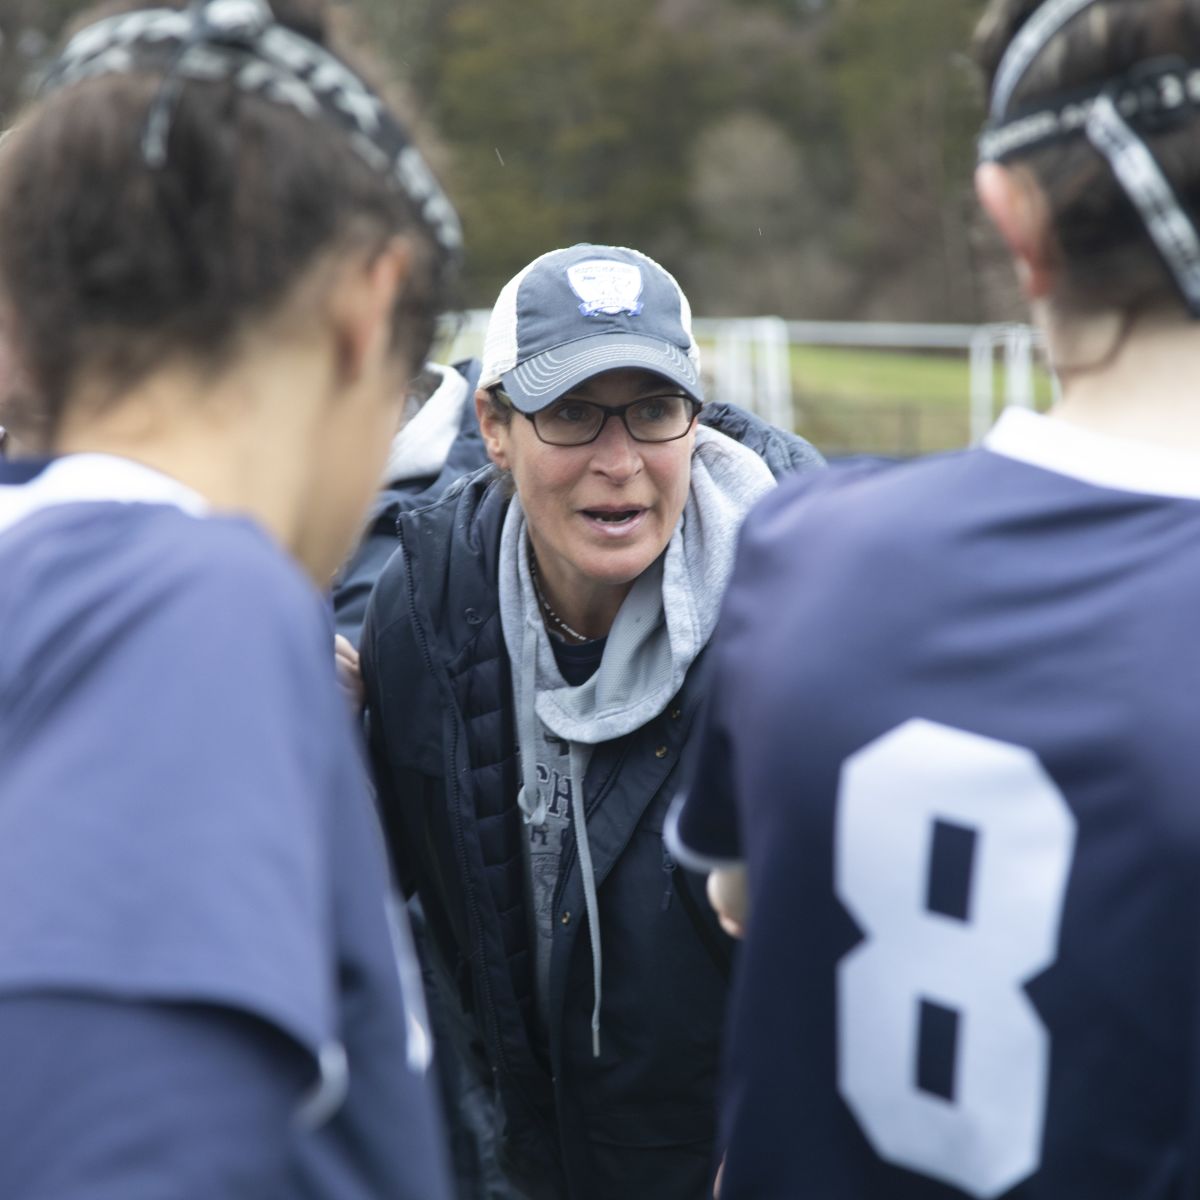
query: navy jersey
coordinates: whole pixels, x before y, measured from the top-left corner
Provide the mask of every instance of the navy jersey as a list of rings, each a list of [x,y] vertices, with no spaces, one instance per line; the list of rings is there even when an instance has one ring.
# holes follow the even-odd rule
[[[279,1129],[285,1151],[278,1193],[292,1198],[436,1200],[448,1194],[419,984],[401,911],[391,904],[386,862],[349,714],[334,682],[331,628],[318,593],[267,536],[249,521],[209,515],[196,495],[146,468],[105,456],[74,456],[38,469],[0,463],[0,589],[0,1000],[62,996],[240,1014],[307,1051],[315,1086],[297,1099],[294,1131]],[[142,1145],[127,1167],[134,1173],[153,1148]],[[147,1094],[145,1105],[170,1105],[172,1096]],[[54,1158],[69,1161],[74,1147],[57,1147]],[[33,1010],[6,1007],[24,1021]]]
[[[962,1196],[1038,1200],[1180,1200],[1198,1195],[1195,1145],[1200,1096],[1200,635],[1200,466],[1192,457],[1107,439],[1025,411],[1006,414],[982,450],[780,488],[750,516],[715,644],[714,686],[692,787],[672,815],[676,854],[696,869],[745,861],[751,904],[726,1053],[722,1130],[728,1149],[722,1200],[961,1200]]]

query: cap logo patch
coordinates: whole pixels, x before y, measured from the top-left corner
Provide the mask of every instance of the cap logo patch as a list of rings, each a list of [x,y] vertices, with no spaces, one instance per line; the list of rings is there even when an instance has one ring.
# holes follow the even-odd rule
[[[641,271],[633,264],[600,259],[595,259],[576,263],[567,268],[568,283],[580,300],[579,312],[586,317],[602,314],[615,315],[623,312],[635,317],[641,313],[643,306],[641,298],[643,287]]]

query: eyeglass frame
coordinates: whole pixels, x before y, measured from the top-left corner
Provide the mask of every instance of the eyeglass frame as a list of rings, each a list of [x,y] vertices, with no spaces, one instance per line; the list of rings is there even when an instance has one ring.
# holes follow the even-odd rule
[[[602,411],[603,415],[599,426],[592,436],[584,441],[568,443],[558,443],[547,440],[541,433],[536,422],[537,413],[527,413],[516,407],[511,397],[498,385],[488,390],[495,400],[527,418],[533,426],[535,434],[543,444],[565,449],[572,449],[592,444],[600,437],[609,419],[618,415],[627,433],[632,440],[642,445],[659,445],[682,439],[690,432],[703,406],[703,402],[683,392],[644,396],[622,405],[609,406],[585,399],[575,400],[571,403],[583,404]],[[637,436],[630,427],[625,414],[631,408],[645,401],[664,398],[683,399],[692,406],[691,417],[681,433],[663,439],[644,439]],[[557,403],[566,397],[559,397],[552,403]]]

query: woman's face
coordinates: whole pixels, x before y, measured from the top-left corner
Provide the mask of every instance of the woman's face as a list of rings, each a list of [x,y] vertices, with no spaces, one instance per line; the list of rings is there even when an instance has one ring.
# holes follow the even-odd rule
[[[695,423],[684,437],[669,442],[649,443],[633,441],[620,418],[609,418],[595,442],[573,448],[542,443],[529,419],[515,411],[507,425],[488,417],[485,409],[480,415],[490,455],[498,465],[511,471],[526,518],[540,573],[551,594],[565,602],[585,603],[600,589],[619,588],[622,592],[661,555],[680,519],[689,490],[691,457],[695,439]],[[681,391],[677,386],[645,370],[621,369],[597,375],[567,393],[567,398],[591,401],[607,407],[623,405],[644,397]]]

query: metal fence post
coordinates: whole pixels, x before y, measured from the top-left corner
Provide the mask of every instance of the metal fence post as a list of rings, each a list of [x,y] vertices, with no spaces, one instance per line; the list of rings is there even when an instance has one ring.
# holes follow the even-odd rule
[[[977,328],[971,336],[969,349],[970,357],[970,439],[972,445],[978,444],[986,434],[993,421],[994,403],[994,350],[996,327],[985,325]]]
[[[763,317],[755,321],[757,360],[757,390],[760,401],[759,414],[773,424],[784,429],[793,430],[795,425],[792,403],[790,344],[786,321],[777,317]]]
[[[1005,384],[1006,404],[1030,409],[1034,408],[1033,363],[1032,354],[1032,332],[1028,325],[1008,325],[1004,333]]]

